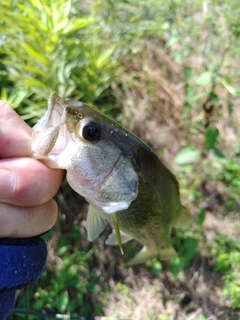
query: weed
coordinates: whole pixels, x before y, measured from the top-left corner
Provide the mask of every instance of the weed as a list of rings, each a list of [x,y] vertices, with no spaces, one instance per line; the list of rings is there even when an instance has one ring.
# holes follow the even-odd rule
[[[2,99],[6,100],[14,106],[25,119],[34,118],[39,118],[45,110],[45,102],[51,91],[56,91],[62,96],[93,102],[107,89],[113,79],[119,71],[117,57],[114,53],[116,45],[105,46],[104,41],[99,39],[100,34],[95,21],[91,16],[84,17],[74,2],[70,0],[66,1],[56,0],[50,3],[46,0],[32,1],[24,1],[20,3],[16,1],[9,2],[4,0],[0,6],[0,12],[2,31],[2,51],[5,55],[1,62],[6,68],[2,71],[14,84],[14,88],[2,89]]]

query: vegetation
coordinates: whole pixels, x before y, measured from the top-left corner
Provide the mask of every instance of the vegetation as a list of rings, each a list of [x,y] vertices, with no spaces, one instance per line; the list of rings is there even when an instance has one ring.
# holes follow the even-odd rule
[[[59,220],[52,232],[45,236],[49,246],[49,259],[41,280],[25,289],[18,299],[17,306],[19,311],[31,311],[76,316],[94,316],[105,315],[117,318],[156,319],[238,319],[240,315],[240,290],[239,285],[240,263],[239,217],[240,191],[240,143],[238,138],[240,133],[239,95],[240,72],[239,68],[240,42],[239,4],[237,0],[214,1],[142,0],[101,1],[42,0],[0,1],[0,58],[0,98],[9,102],[24,119],[31,125],[44,113],[49,93],[54,90],[64,96],[91,102],[120,121],[149,144],[175,173],[180,183],[183,201],[193,215],[193,225],[183,230],[175,230],[173,243],[180,255],[168,262],[161,262],[156,258],[144,265],[128,269],[123,263],[139,248],[135,242],[126,245],[125,256],[121,256],[117,248],[104,246],[105,233],[92,244],[87,242],[85,228],[86,202],[68,187],[65,181],[56,197],[59,205]],[[12,319],[36,319],[36,315],[15,314]]]

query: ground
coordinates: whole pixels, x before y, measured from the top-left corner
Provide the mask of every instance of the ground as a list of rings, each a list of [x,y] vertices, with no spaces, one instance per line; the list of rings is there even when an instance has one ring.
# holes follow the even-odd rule
[[[216,272],[214,268],[216,263],[209,253],[209,244],[217,234],[226,237],[230,235],[237,238],[239,231],[237,211],[231,211],[231,219],[222,208],[228,196],[220,182],[206,178],[200,162],[196,164],[196,172],[192,173],[185,178],[186,182],[182,179],[183,174],[178,170],[178,166],[174,161],[176,154],[186,145],[195,143],[195,146],[200,148],[203,137],[201,130],[195,132],[191,131],[198,122],[200,117],[203,122],[207,120],[204,114],[202,105],[198,106],[191,118],[184,118],[183,104],[184,100],[183,90],[177,86],[182,81],[180,67],[172,62],[168,54],[155,45],[146,47],[143,66],[138,65],[135,61],[126,61],[126,68],[128,72],[123,73],[121,81],[127,85],[119,91],[117,82],[114,86],[118,107],[118,119],[127,127],[153,148],[162,160],[179,178],[183,202],[191,212],[193,219],[192,225],[183,236],[196,235],[198,249],[187,265],[175,276],[169,270],[170,261],[160,263],[157,259],[135,267],[127,267],[125,263],[142,247],[134,241],[124,246],[125,253],[123,257],[118,248],[105,246],[104,242],[111,230],[110,225],[95,243],[89,243],[87,239],[86,228],[87,203],[78,195],[72,191],[65,181],[56,197],[59,207],[59,219],[54,229],[52,240],[48,241],[49,253],[47,268],[50,273],[61,260],[57,254],[56,244],[59,237],[64,236],[68,237],[73,227],[79,226],[82,237],[80,241],[71,240],[70,250],[76,247],[83,252],[90,252],[90,256],[87,266],[88,271],[100,277],[93,293],[84,293],[93,307],[100,303],[102,307],[101,316],[105,319],[170,320],[234,320],[240,319],[240,311],[232,308],[228,297],[222,295],[223,281],[223,272]],[[213,117],[212,122],[218,129],[222,138],[221,143],[227,154],[231,154],[231,145],[236,139],[236,131],[225,114],[221,119],[217,120]],[[204,221],[200,229],[196,226],[198,213],[200,208],[204,209],[206,213]],[[187,190],[196,188],[201,199],[192,199],[192,194]],[[74,312],[82,316],[81,307]],[[235,119],[239,118],[236,110]],[[201,161],[207,157],[203,154]]]

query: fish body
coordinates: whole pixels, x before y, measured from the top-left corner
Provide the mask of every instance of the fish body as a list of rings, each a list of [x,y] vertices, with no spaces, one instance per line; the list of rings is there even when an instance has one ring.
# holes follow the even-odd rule
[[[105,243],[110,244],[124,243],[134,238],[142,244],[143,248],[137,256],[131,260],[129,264],[141,263],[155,256],[159,256],[160,259],[168,259],[175,256],[176,252],[169,242],[173,227],[180,227],[187,224],[192,220],[190,214],[180,201],[178,182],[174,176],[151,149],[137,137],[119,124],[96,109],[78,101],[60,98],[55,92],[49,97],[48,109],[45,115],[37,124],[34,129],[36,138],[33,147],[35,158],[46,160],[46,164],[54,168],[62,168],[67,170],[67,179],[71,187],[85,198],[90,203],[87,219],[88,240],[93,241],[102,232],[107,222],[113,222],[115,217],[115,229]],[[119,236],[118,226],[120,230]]]

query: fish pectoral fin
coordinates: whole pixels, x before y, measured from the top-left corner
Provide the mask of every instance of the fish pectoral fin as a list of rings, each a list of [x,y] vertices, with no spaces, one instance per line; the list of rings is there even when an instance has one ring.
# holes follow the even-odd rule
[[[177,254],[173,246],[169,245],[168,246],[161,249],[157,251],[155,248],[155,250],[151,250],[151,249],[145,246],[142,249],[136,256],[127,263],[130,266],[146,262],[146,261],[158,256],[160,260],[167,260],[177,256]]]
[[[192,220],[192,217],[189,211],[183,206],[182,205],[180,212],[180,213],[176,222],[174,226],[174,227],[179,228],[186,226],[190,224]]]
[[[115,230],[114,229],[108,238],[105,243],[108,245],[118,245],[118,241],[117,239]],[[122,231],[120,229],[120,233],[122,241],[123,244],[128,242],[129,241],[133,239],[133,238],[128,235]]]
[[[88,240],[90,241],[94,241],[104,229],[107,223],[107,221],[103,218],[102,217],[98,210],[96,209],[91,205],[89,205],[89,207],[87,217],[87,222],[86,227],[88,235]]]

